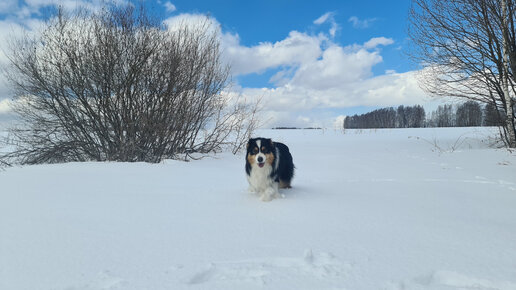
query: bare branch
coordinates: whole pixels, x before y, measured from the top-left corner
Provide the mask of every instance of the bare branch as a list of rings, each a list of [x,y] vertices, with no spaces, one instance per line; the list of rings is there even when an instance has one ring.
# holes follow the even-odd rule
[[[507,121],[504,126],[505,140],[508,147],[516,147],[515,126],[515,115],[512,109],[514,105],[514,96],[516,92],[516,76],[513,72],[516,68],[516,33],[514,25],[516,6],[512,0],[454,0],[450,1],[430,0],[413,0],[409,18],[409,36],[414,44],[409,54],[414,61],[423,67],[419,76],[420,85],[427,92],[435,96],[446,96],[478,101],[489,104],[498,109],[502,109],[506,116]],[[506,10],[502,9],[505,2]]]

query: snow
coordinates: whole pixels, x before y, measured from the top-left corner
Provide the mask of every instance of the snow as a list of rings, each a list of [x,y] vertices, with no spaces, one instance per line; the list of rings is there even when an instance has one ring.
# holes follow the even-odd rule
[[[224,153],[198,161],[186,162],[168,160],[159,164],[129,163],[77,163],[15,167],[0,171],[0,289],[86,290],[145,289],[381,289],[390,290],[413,289],[516,289],[516,154],[503,149],[489,148],[490,138],[498,132],[492,128],[451,128],[445,129],[348,130],[344,132],[324,130],[261,130],[256,134],[288,144],[297,168],[292,189],[279,190],[286,198],[263,202],[247,191],[244,154],[234,155]]]

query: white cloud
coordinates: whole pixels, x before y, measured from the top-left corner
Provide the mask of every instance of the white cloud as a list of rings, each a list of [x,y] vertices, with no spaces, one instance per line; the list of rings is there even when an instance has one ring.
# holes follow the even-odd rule
[[[16,0],[2,0],[0,3],[0,14],[6,14],[14,12],[18,10],[18,1]]]
[[[69,11],[81,8],[83,8],[91,11],[100,9],[102,6],[102,2],[98,0],[94,0],[90,1],[86,0],[25,0],[26,5],[22,8],[26,8],[26,10],[22,12],[25,17],[29,17],[31,14],[35,14],[39,15],[40,14],[39,10],[45,7],[54,6],[60,6]],[[115,1],[118,3],[122,3],[122,1]]]
[[[173,31],[179,29],[182,25],[193,26],[204,25],[208,25],[209,32],[216,33],[221,35],[220,23],[216,19],[203,14],[199,14],[181,13],[181,14],[167,18],[162,22],[167,25],[168,29]]]
[[[385,73],[387,75],[391,74],[395,74],[397,72],[394,70],[386,70]]]
[[[302,64],[292,79],[291,84],[296,86],[314,89],[337,88],[349,83],[362,80],[371,76],[372,74],[371,70],[374,65],[382,62],[382,57],[376,52],[370,52],[364,49],[359,49],[355,50],[343,47],[333,44],[324,50],[321,58],[309,63]]]
[[[286,39],[274,43],[268,42],[264,42],[254,46],[249,47],[241,45],[238,35],[227,34],[223,35],[223,47],[225,56],[231,64],[233,73],[238,75],[242,74],[259,73],[271,68],[276,68],[282,66],[298,66],[302,64],[318,58],[322,54],[321,44],[324,40],[324,37],[312,36],[296,31],[291,31]]]
[[[44,15],[41,11],[42,9],[50,7],[57,7],[59,6],[68,11],[73,11],[79,9],[85,9],[91,11],[97,11],[106,5],[106,1],[102,0],[27,0],[23,1],[9,0],[2,0],[0,4],[0,13],[11,19],[15,19],[18,23],[23,25],[25,22],[34,20],[35,18]],[[121,4],[127,4],[132,5],[130,0],[113,0],[108,2],[116,5]]]
[[[363,46],[367,49],[371,49],[375,48],[380,45],[386,46],[394,43],[394,40],[390,38],[382,37],[375,37],[366,42]]]
[[[359,106],[392,106],[422,104],[426,103],[429,99],[418,85],[415,71],[405,73],[397,73],[372,77],[348,82],[332,87],[318,87],[302,86],[291,83],[275,88],[243,88],[242,93],[246,99],[255,99],[262,98],[262,103],[267,116],[278,116],[270,119],[269,126],[278,126],[283,125],[304,127],[309,126],[315,126],[332,127],[334,121],[340,114],[330,112],[343,108]],[[313,123],[300,122],[299,116],[306,116],[311,113]]]
[[[337,108],[359,106],[390,106],[400,104],[415,104],[424,101],[425,98],[417,83],[415,72],[407,72],[407,73],[384,75],[343,83],[337,86],[323,88],[321,87],[302,86],[290,83],[280,87],[272,88],[244,88],[243,93],[250,96],[263,96],[269,108],[275,110],[287,110],[291,109],[304,110],[327,108]]]
[[[6,53],[11,49],[9,48],[10,38],[22,35],[24,30],[23,30],[22,26],[17,23],[10,20],[4,20],[0,22],[0,68],[3,68],[0,71],[0,102],[5,101],[2,99],[10,97],[9,92],[8,85],[6,77],[2,70],[6,69],[8,69],[9,63]],[[2,103],[4,107],[0,108],[0,114],[6,107],[4,106],[8,103]],[[35,24],[30,24],[35,26]]]
[[[314,61],[322,55],[322,45],[329,39],[324,35],[309,35],[305,33],[296,31],[291,31],[285,39],[275,42],[262,42],[252,46],[245,46],[240,43],[240,38],[238,34],[226,33],[222,32],[220,23],[215,19],[202,14],[195,14],[183,13],[176,16],[170,17],[163,22],[173,30],[182,24],[193,25],[204,24],[208,18],[210,29],[219,34],[221,39],[221,48],[223,53],[223,57],[231,66],[233,75],[242,75],[254,73],[260,73],[270,69],[281,67],[296,67],[308,62]]]
[[[313,23],[318,25],[322,24],[328,20],[329,18],[333,16],[333,14],[332,12],[328,12],[324,14],[314,21]]]
[[[166,9],[167,12],[173,12],[177,10],[176,6],[169,1],[168,1],[163,4]]]
[[[333,12],[327,12],[314,21],[313,23],[317,25],[321,25],[327,22],[328,22],[332,25],[331,26],[329,30],[329,33],[331,37],[335,37],[337,30],[338,32],[339,27],[334,17],[335,13]]]
[[[353,16],[348,19],[348,22],[351,22],[354,28],[360,29],[364,29],[369,27],[377,20],[376,18],[362,19],[357,18],[359,17]]]

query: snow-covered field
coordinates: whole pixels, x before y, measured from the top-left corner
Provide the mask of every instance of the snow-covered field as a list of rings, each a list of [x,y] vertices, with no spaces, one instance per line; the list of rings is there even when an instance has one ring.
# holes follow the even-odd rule
[[[262,130],[257,134],[289,144],[297,169],[292,189],[282,191],[286,198],[266,203],[248,193],[244,169],[244,155],[219,154],[214,157],[192,162],[167,161],[160,164],[126,163],[85,163],[16,167],[0,171],[0,289],[12,290],[189,289],[346,289],[351,290],[400,289],[516,289],[516,154],[503,149],[488,149],[488,137],[497,131],[491,128],[349,130],[342,132],[314,130]]]

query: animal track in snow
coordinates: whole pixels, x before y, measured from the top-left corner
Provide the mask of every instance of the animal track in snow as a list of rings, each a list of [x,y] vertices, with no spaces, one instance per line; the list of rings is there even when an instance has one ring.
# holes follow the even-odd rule
[[[456,290],[462,289],[491,290],[516,290],[516,283],[505,281],[494,281],[482,278],[470,276],[452,271],[435,271],[433,273],[419,277],[410,281],[405,281],[397,285],[392,283],[386,288],[390,290],[413,289],[451,289],[449,290],[458,289]]]
[[[113,275],[108,271],[103,271],[97,275],[94,279],[80,286],[73,286],[65,288],[65,290],[107,290],[124,289],[124,284],[125,286],[126,281]]]
[[[187,284],[202,284],[202,283],[222,281],[233,282],[237,281],[244,282],[252,282],[260,284],[267,284],[268,281],[273,281],[281,279],[296,279],[296,277],[303,277],[310,276],[318,280],[330,280],[333,278],[346,277],[350,271],[352,267],[351,265],[340,261],[330,253],[319,253],[315,254],[310,250],[306,250],[303,257],[293,258],[282,257],[278,258],[268,258],[234,261],[218,262],[209,264],[206,268],[191,275],[186,281]]]

